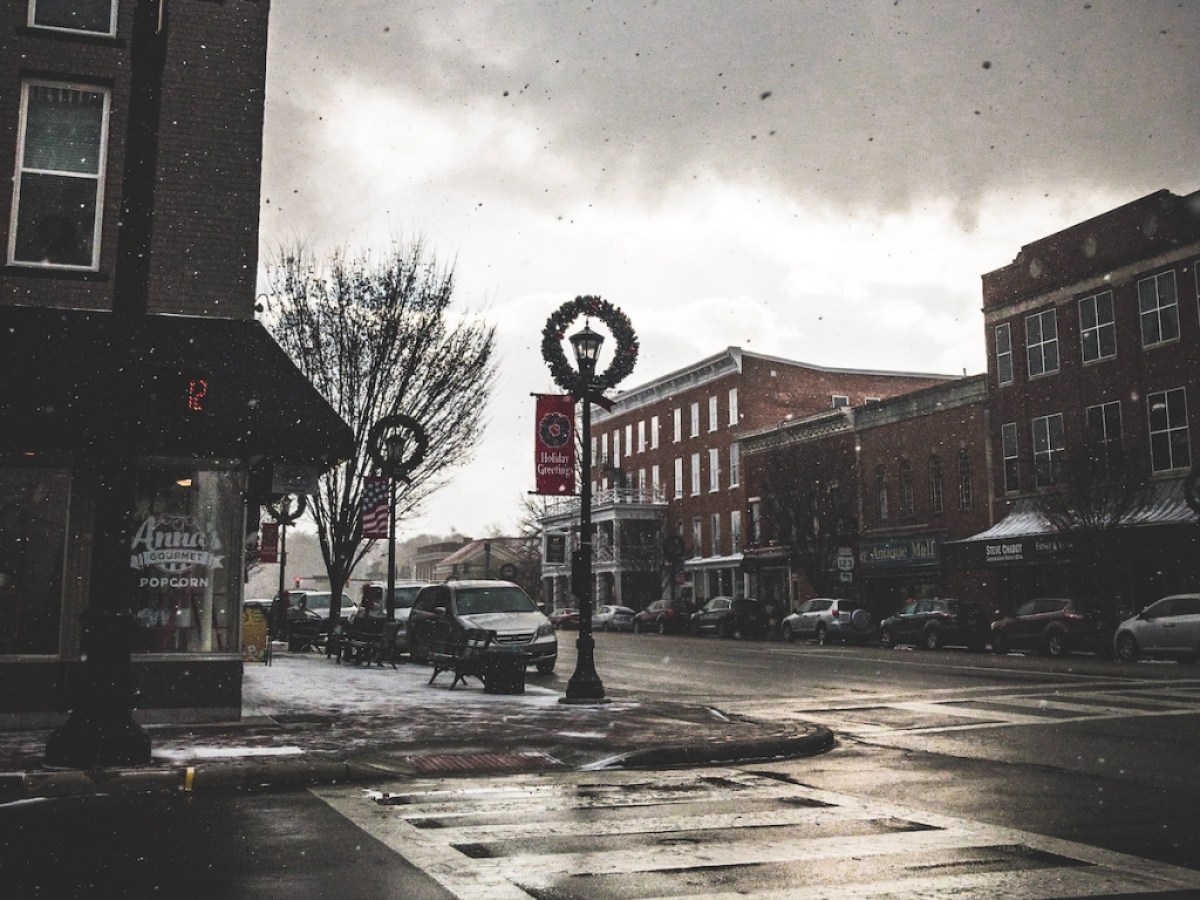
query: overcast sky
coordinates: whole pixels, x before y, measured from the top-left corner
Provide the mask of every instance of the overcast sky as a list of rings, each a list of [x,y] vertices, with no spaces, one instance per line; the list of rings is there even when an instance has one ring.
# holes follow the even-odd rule
[[[580,294],[600,294],[627,312],[642,343],[637,369],[621,387],[629,389],[731,346],[820,365],[960,374],[986,367],[979,276],[1010,262],[1022,245],[1161,188],[1187,194],[1200,188],[1200,10],[1194,0],[1057,2],[666,0],[660,2],[289,0],[272,6],[268,75],[262,227],[263,255],[290,241],[385,251],[393,240],[421,236],[443,261],[456,263],[459,302],[497,323],[502,374],[477,455],[405,530],[481,534],[492,526],[512,530],[521,498],[533,485],[531,392],[555,391],[539,352],[541,326],[558,305]]]

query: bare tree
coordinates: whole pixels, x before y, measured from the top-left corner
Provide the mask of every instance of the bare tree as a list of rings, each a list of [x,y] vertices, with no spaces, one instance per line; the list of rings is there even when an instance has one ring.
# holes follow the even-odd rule
[[[422,423],[429,440],[424,461],[396,491],[397,520],[419,513],[423,502],[448,480],[451,470],[465,462],[480,437],[496,374],[494,329],[471,314],[451,313],[454,283],[453,268],[440,266],[418,240],[406,246],[398,245],[383,259],[337,253],[321,263],[303,246],[283,250],[267,268],[268,292],[264,322],[287,353],[351,428],[356,442],[354,456],[323,476],[310,509],[316,525],[337,613],[341,592],[353,569],[375,542],[362,538],[360,512],[363,478],[374,470],[367,444],[370,428],[386,415],[405,414]]]

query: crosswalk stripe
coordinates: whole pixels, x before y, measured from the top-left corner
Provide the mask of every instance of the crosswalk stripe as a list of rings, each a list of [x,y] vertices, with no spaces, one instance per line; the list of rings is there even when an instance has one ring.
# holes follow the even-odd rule
[[[1200,890],[1200,873],[1066,841],[818,789],[748,770],[706,769],[653,773],[561,773],[468,779],[421,778],[392,795],[378,791],[366,797],[347,786],[317,787],[311,792],[461,897],[501,900],[535,897],[648,897],[673,890],[684,872],[693,893],[708,897],[794,897],[800,886],[806,898],[987,896],[1058,897],[1191,889]]]

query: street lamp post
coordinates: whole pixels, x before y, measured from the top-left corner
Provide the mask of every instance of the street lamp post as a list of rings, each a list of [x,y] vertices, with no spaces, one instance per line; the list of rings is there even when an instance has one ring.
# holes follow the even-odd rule
[[[424,459],[428,444],[427,431],[417,420],[407,415],[395,414],[380,419],[372,428],[368,437],[368,451],[382,475],[388,479],[388,502],[389,508],[387,589],[385,604],[387,619],[395,619],[395,596],[396,481],[408,480],[409,476]]]
[[[572,568],[578,574],[574,588],[579,601],[579,619],[576,668],[568,683],[563,702],[595,702],[605,699],[604,687],[595,668],[592,626],[593,590],[592,575],[591,468],[591,404],[595,389],[593,382],[599,351],[604,338],[586,326],[570,338],[578,366],[581,401],[582,449],[580,491],[580,540],[578,565]]]

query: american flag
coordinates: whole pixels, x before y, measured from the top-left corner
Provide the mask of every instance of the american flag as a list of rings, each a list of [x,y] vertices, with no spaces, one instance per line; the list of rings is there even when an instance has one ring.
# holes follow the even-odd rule
[[[363,538],[389,538],[389,480],[385,477],[366,477],[361,504],[361,533]]]

